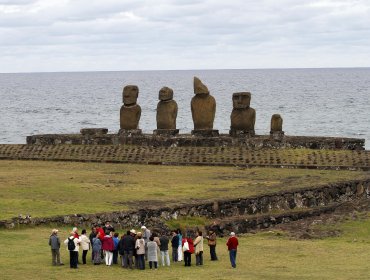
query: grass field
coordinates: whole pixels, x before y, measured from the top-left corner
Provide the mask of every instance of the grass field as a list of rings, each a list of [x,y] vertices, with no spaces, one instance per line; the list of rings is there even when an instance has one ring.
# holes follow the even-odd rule
[[[77,270],[71,270],[68,266],[68,253],[64,246],[61,250],[62,259],[67,265],[60,267],[52,267],[50,250],[47,244],[50,228],[30,228],[19,230],[0,230],[0,263],[1,279],[126,279],[182,279],[369,279],[370,261],[369,253],[370,249],[370,217],[361,221],[348,221],[338,226],[344,233],[339,237],[317,240],[290,240],[285,233],[267,232],[253,235],[249,234],[238,238],[240,243],[237,259],[237,269],[231,269],[229,262],[224,239],[219,239],[217,250],[220,261],[210,263],[208,247],[205,245],[205,263],[203,267],[183,267],[183,263],[176,263],[169,268],[160,268],[156,271],[147,270],[143,271],[127,271],[117,266],[113,267],[86,265]],[[67,236],[68,229],[61,229],[59,234],[62,240]]]
[[[135,209],[150,206],[165,205],[169,206],[181,203],[228,198],[235,198],[296,188],[306,187],[345,180],[359,179],[368,176],[370,172],[291,169],[261,168],[246,169],[234,167],[165,166],[122,164],[93,163],[55,162],[31,161],[0,161],[0,219],[6,219],[17,216],[29,214],[34,217],[43,217],[57,215],[80,213],[92,213],[108,211]]]

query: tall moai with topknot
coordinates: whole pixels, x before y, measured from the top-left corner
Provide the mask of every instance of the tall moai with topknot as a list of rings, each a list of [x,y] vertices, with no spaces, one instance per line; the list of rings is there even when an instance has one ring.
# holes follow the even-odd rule
[[[154,135],[165,135],[169,136],[173,135],[177,135],[179,131],[176,127],[176,120],[178,111],[178,107],[176,102],[173,98],[173,90],[168,87],[163,87],[159,92],[159,100],[157,107],[156,122],[157,120],[157,129],[153,131]]]
[[[232,98],[233,104],[233,109],[230,117],[231,121],[230,132],[229,131],[230,136],[255,136],[255,130],[254,130],[256,118],[256,111],[250,107],[251,96],[251,92],[238,92],[233,94]]]
[[[191,107],[192,117],[194,125],[194,130],[192,130],[192,135],[199,136],[219,136],[218,130],[214,130],[213,127],[215,117],[216,109],[216,102],[214,97],[210,95],[210,93],[206,85],[204,85],[198,77],[194,77],[194,92],[195,96],[191,99]]]
[[[283,124],[283,120],[280,114],[273,114],[271,118],[270,137],[271,139],[278,140],[282,140],[284,136],[284,132],[282,129]]]
[[[141,107],[137,104],[137,100],[139,92],[138,86],[134,85],[128,85],[123,88],[123,93],[122,93],[124,105],[120,108],[120,134],[141,134],[141,130],[139,128],[139,123],[141,115]]]

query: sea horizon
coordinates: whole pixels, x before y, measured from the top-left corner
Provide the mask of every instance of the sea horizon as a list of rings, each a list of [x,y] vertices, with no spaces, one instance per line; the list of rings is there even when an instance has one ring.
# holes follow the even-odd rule
[[[271,115],[277,113],[281,114],[284,120],[283,129],[287,135],[322,136],[361,138],[366,139],[366,149],[370,148],[370,133],[368,129],[370,105],[370,67],[359,67],[355,68],[303,68],[183,70],[82,71],[60,72],[0,73],[0,92],[2,117],[0,119],[0,143],[25,143],[26,136],[38,134],[61,133],[78,133],[82,127],[107,127],[112,134],[119,130],[119,110],[122,105],[122,87],[128,84],[137,84],[139,88],[138,104],[142,107],[142,117],[139,124],[144,133],[150,133],[156,128],[155,117],[159,89],[164,86],[170,86],[174,91],[174,98],[178,103],[179,108],[177,127],[181,133],[189,133],[193,127],[190,109],[190,101],[193,95],[193,76],[197,76],[206,84],[217,103],[214,127],[222,133],[227,133],[230,126],[230,115],[232,108],[231,96],[233,92],[248,91],[252,93],[251,107],[257,110],[255,130],[257,134],[268,134]]]

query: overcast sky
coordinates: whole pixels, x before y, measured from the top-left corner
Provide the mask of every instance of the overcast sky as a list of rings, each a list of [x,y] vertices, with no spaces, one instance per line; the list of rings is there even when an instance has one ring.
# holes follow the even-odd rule
[[[257,1],[243,0],[153,0],[149,1],[113,0],[98,1],[94,0],[0,0],[0,72],[80,71],[93,70],[141,70],[174,69],[282,68],[299,67],[370,67],[370,0],[261,0]]]

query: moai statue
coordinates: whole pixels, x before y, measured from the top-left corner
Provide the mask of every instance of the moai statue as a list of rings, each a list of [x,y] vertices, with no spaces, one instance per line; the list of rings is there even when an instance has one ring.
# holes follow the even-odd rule
[[[136,103],[137,101],[139,90],[136,85],[128,85],[123,88],[123,101],[124,105],[120,108],[120,134],[140,134],[141,130],[138,127],[139,122],[141,115],[141,107]]]
[[[280,114],[273,114],[271,118],[271,123],[270,138],[274,139],[275,140],[282,140],[282,139],[284,136],[284,131],[282,130],[283,120]]]
[[[200,136],[218,136],[218,130],[213,130],[213,125],[215,116],[216,108],[216,102],[214,97],[210,95],[208,88],[201,82],[199,78],[194,77],[194,92],[195,96],[191,99],[191,109],[194,126],[194,130],[192,132],[193,135]]]
[[[159,92],[159,102],[157,106],[157,113],[156,117],[157,125],[157,129],[153,131],[155,135],[176,135],[180,131],[176,127],[176,120],[177,116],[178,108],[177,104],[175,100],[173,100],[173,90],[167,87],[163,87]]]
[[[254,109],[250,107],[251,96],[251,92],[238,92],[233,94],[232,98],[233,102],[233,109],[230,117],[231,121],[230,134],[232,136],[254,136],[255,132],[254,128],[256,119],[256,113]]]

